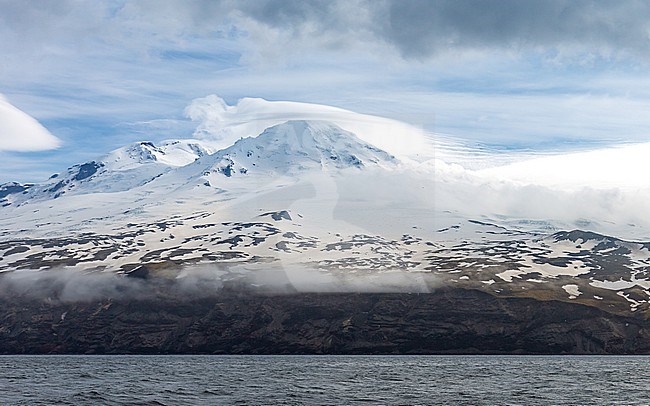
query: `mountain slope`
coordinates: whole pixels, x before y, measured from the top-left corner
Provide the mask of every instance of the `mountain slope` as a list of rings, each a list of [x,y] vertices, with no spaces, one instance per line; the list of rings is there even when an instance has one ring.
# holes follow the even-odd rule
[[[215,150],[210,144],[195,140],[176,140],[165,142],[158,146],[146,141],[135,143],[115,150],[99,159],[72,166],[62,173],[53,175],[45,183],[37,185],[21,185],[14,183],[0,185],[0,203],[6,206],[59,198],[64,195],[116,192],[128,190],[145,184],[171,169],[189,164],[200,157],[211,154]]]
[[[174,178],[199,184],[237,186],[236,182],[253,177],[275,180],[283,176],[303,177],[315,172],[351,169],[377,168],[392,169],[400,163],[395,157],[361,140],[353,134],[331,123],[315,121],[289,121],[269,128],[256,137],[242,138],[229,147],[197,161],[168,176],[158,183],[166,182]],[[233,177],[233,181],[226,180]]]
[[[439,195],[452,196],[454,178],[432,178],[430,172],[421,172],[330,123],[295,121],[273,126],[256,137],[244,138],[224,150],[214,151],[195,141],[176,141],[158,147],[143,141],[118,150],[101,159],[76,166],[42,185],[5,184],[0,191],[11,205],[0,208],[0,271],[67,269],[181,279],[187,270],[208,267],[208,280],[219,282],[238,280],[255,285],[270,285],[270,280],[247,279],[251,275],[280,273],[297,290],[354,291],[358,290],[428,292],[444,285],[480,291],[499,297],[519,297],[577,303],[615,313],[646,314],[650,305],[649,245],[577,230],[570,232],[537,232],[531,220],[528,228],[512,228],[487,216],[473,216],[438,206]],[[465,198],[482,199],[477,194]]]

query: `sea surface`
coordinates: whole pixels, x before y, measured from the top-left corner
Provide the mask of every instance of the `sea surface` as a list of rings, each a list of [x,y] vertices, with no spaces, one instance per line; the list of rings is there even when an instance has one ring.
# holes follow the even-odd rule
[[[642,356],[0,356],[0,404],[33,405],[104,404],[108,405],[283,404],[459,404],[484,405],[507,404],[513,405],[584,404],[650,404],[650,357]]]

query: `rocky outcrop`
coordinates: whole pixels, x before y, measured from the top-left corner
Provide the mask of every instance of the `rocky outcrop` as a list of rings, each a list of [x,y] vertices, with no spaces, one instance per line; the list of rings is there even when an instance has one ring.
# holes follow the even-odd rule
[[[204,354],[440,354],[448,353],[503,354],[650,354],[650,322],[640,315],[630,316],[615,315],[594,307],[558,301],[542,301],[526,298],[499,298],[477,290],[445,289],[428,294],[373,293],[367,294],[299,294],[277,295],[225,290],[211,297],[191,298],[172,295],[124,299],[104,299],[91,302],[65,303],[24,298],[0,299],[0,354],[40,353],[121,354],[185,353]]]

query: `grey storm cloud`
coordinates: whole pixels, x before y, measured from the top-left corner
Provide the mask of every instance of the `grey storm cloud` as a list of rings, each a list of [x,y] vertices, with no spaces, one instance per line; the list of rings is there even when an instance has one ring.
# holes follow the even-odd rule
[[[264,28],[287,34],[292,41],[303,41],[317,47],[333,43],[340,47],[362,47],[370,43],[391,46],[404,58],[425,58],[449,51],[498,48],[515,50],[536,49],[577,49],[585,52],[610,54],[623,51],[646,57],[650,47],[650,1],[530,0],[241,0],[150,0],[94,2],[90,1],[44,1],[34,0],[22,2],[0,0],[0,20],[13,37],[8,39],[22,43],[26,40],[55,41],[61,34],[71,38],[83,38],[84,31],[92,36],[133,35],[141,34],[141,38],[171,38],[209,35],[216,31],[227,32],[227,27],[235,27],[244,31],[256,31],[257,38],[264,36]]]
[[[267,0],[240,4],[240,10],[258,21],[271,27],[296,29],[307,24],[317,29],[310,32],[323,35],[342,30],[357,34],[371,34],[377,39],[392,45],[405,57],[427,57],[447,50],[478,49],[495,47],[513,49],[574,47],[590,52],[615,52],[623,50],[646,55],[650,44],[650,24],[647,18],[650,11],[650,2],[640,1],[522,0],[380,0],[354,2],[298,1]]]

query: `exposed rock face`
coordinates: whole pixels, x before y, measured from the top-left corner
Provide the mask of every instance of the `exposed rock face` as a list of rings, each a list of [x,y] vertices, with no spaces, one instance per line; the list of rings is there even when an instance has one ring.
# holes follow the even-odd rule
[[[0,353],[105,353],[148,354],[152,353],[243,354],[402,354],[470,353],[650,354],[650,322],[639,314],[633,317],[611,314],[599,308],[558,301],[542,301],[526,298],[499,298],[477,290],[445,289],[429,294],[307,294],[273,295],[225,290],[213,297],[193,299],[172,295],[123,300],[111,299],[82,303],[49,303],[22,298],[0,299]]]

